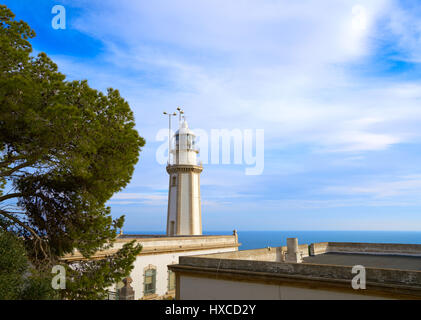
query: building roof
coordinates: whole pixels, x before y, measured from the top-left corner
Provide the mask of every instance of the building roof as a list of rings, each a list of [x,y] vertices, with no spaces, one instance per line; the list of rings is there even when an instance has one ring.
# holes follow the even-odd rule
[[[421,257],[417,256],[393,255],[373,254],[351,253],[326,253],[303,258],[303,262],[306,263],[328,265],[336,265],[347,266],[362,265],[365,267],[380,268],[421,271]]]
[[[100,259],[113,254],[119,250],[126,243],[134,240],[138,243],[142,245],[142,250],[139,255],[162,254],[162,253],[177,252],[224,248],[235,248],[239,247],[238,238],[235,234],[233,235],[190,235],[176,236],[156,235],[124,234],[118,236],[111,249],[100,251],[94,254],[90,259]],[[71,254],[66,255],[61,259],[69,261],[86,259],[76,250]]]
[[[195,133],[189,129],[187,121],[184,119],[180,124],[180,128],[176,131],[174,135],[182,135],[189,134],[195,136]]]
[[[326,242],[309,245],[298,245],[298,252],[303,257],[303,262],[285,262],[285,256],[288,247],[271,247],[259,249],[184,257],[180,257],[178,265],[169,266],[170,269],[181,274],[193,274],[204,277],[253,282],[276,283],[280,285],[323,289],[370,295],[383,296],[395,298],[414,298],[421,299],[421,245],[341,243]],[[355,275],[352,271],[354,265],[361,265],[365,267],[366,274],[367,290],[356,290],[352,289],[351,282]]]

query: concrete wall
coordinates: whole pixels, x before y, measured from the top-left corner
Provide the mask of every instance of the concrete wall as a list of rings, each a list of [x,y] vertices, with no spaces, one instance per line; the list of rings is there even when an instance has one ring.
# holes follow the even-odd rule
[[[242,250],[233,252],[229,254],[214,254],[210,256],[205,256],[206,258],[221,259],[221,258],[226,259],[252,260],[257,261],[268,261],[281,262],[285,260],[285,254],[287,251],[287,246],[281,247],[269,247],[260,249]],[[303,257],[308,257],[309,253],[308,244],[299,245],[299,251]]]
[[[257,249],[247,250],[235,251],[228,253],[230,254],[224,253],[215,254],[209,255],[202,255],[202,257],[213,259],[237,259],[244,260],[267,261],[282,261],[282,252],[280,247],[267,247],[269,248]]]
[[[140,254],[137,258],[130,276],[133,281],[132,286],[135,291],[135,299],[139,299],[143,297],[144,281],[144,269],[150,265],[156,268],[157,272],[156,285],[156,294],[161,297],[167,293],[168,283],[168,265],[179,263],[179,256],[201,255],[213,253],[234,251],[238,250],[236,236],[232,235],[218,236],[188,236],[166,237],[158,236],[146,237],[125,235],[115,243],[114,247],[119,248],[125,243],[133,238],[138,243],[142,244],[143,248]]]
[[[404,255],[417,256],[421,256],[421,244],[395,244],[373,243],[328,242],[324,242],[322,243],[317,243],[311,244],[311,254],[314,255],[326,253],[358,253],[381,254]]]
[[[362,300],[385,299],[380,297],[332,291],[310,289],[259,283],[235,281],[180,275],[180,300],[192,299],[205,300],[218,300],[216,299],[227,300],[233,299],[240,300],[334,300]]]
[[[313,243],[310,245],[310,249],[311,255],[315,255],[327,253],[328,251],[328,242],[324,242],[322,243]]]
[[[300,254],[301,252],[302,257],[308,257],[309,255],[309,245],[307,244],[302,244],[298,246],[299,252]],[[282,246],[281,249],[285,254],[287,252],[287,248],[286,246]]]
[[[167,293],[168,283],[168,270],[167,266],[173,264],[178,264],[180,256],[187,256],[191,255],[212,253],[221,252],[227,252],[235,250],[237,248],[224,248],[222,249],[208,249],[208,250],[172,253],[159,254],[143,255],[138,256],[134,263],[134,267],[130,275],[133,281],[132,286],[135,292],[135,299],[140,299],[143,297],[144,283],[144,270],[150,265],[156,268],[157,272],[156,277],[156,295],[161,296],[165,295]],[[115,287],[111,290],[116,291]]]
[[[321,264],[284,262],[283,255],[287,251],[287,247],[278,247],[196,256],[180,257],[179,265],[170,267],[177,273],[179,284],[178,299],[330,299],[383,299],[387,297],[396,299],[421,298],[421,271],[371,267],[365,267],[367,290],[352,290],[351,280],[356,276],[352,271],[352,266]],[[360,243],[335,243],[328,242],[312,244],[311,249],[312,254],[322,254],[328,252],[348,253],[393,254],[418,255],[421,250],[421,245],[372,244]],[[299,245],[299,251],[304,257],[308,255],[308,245]]]
[[[142,252],[151,250],[156,251],[160,251],[166,248],[180,248],[178,249],[197,247],[222,246],[227,245],[236,245],[236,240],[235,236],[231,235],[211,236],[174,236],[176,237],[158,236],[140,237],[136,235],[123,235],[123,237],[117,240],[113,247],[115,249],[120,249],[124,244],[133,239],[138,243],[142,244],[143,248]]]
[[[187,267],[209,268],[220,271],[227,270],[237,270],[241,272],[251,273],[258,272],[272,274],[276,277],[280,275],[284,275],[289,277],[294,276],[304,277],[310,280],[315,278],[324,279],[331,281],[344,282],[342,281],[350,282],[354,276],[351,266],[325,265],[302,263],[290,263],[270,261],[265,261],[230,259],[229,258],[219,259],[206,258],[206,256],[196,256],[194,257],[180,257],[180,264]],[[421,271],[416,271],[392,269],[367,268],[366,269],[366,277],[367,283],[378,284],[382,285],[387,284],[410,286],[418,290],[420,289],[421,279]]]

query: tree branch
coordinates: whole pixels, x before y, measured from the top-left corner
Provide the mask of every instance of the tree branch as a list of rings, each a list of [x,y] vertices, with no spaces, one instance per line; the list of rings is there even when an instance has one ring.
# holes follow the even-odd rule
[[[43,241],[35,231],[24,223],[12,215],[7,212],[3,210],[0,210],[0,214],[11,220],[22,227],[27,230],[38,240],[40,244],[40,248],[46,259],[48,256],[42,246]]]
[[[23,168],[33,165],[36,162],[34,161],[28,161],[24,163],[23,163],[8,170],[0,174],[0,177],[3,177],[8,176],[17,171]]]
[[[24,195],[21,193],[10,193],[12,194],[8,194],[0,197],[0,202],[4,201],[5,200],[18,197]]]
[[[0,167],[4,167],[18,160],[22,160],[26,158],[28,156],[19,155],[21,156],[17,156],[11,157],[12,156],[7,157],[6,155],[5,159],[7,160],[0,162]]]

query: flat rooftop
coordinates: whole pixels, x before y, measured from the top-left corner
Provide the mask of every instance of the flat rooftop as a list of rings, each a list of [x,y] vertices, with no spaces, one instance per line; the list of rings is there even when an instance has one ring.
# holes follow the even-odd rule
[[[270,247],[258,249],[180,257],[179,264],[169,266],[170,270],[183,274],[195,274],[212,278],[224,278],[228,280],[238,279],[239,281],[280,283],[280,285],[315,288],[323,287],[332,290],[347,290],[355,293],[351,286],[351,281],[355,275],[352,270],[355,265],[362,265],[365,269],[367,289],[358,293],[397,298],[403,298],[407,297],[421,299],[421,245],[413,244],[353,243],[325,242],[324,243],[302,244],[294,249],[301,258],[297,263],[286,259],[288,251],[288,247]]]
[[[421,271],[421,257],[417,256],[393,255],[374,254],[352,253],[335,253],[331,252],[303,258],[303,263],[327,265],[334,265],[349,266],[362,265],[365,267],[378,268],[393,269],[408,270]]]
[[[142,249],[138,256],[144,255],[170,253],[192,251],[198,251],[212,249],[218,249],[235,248],[235,251],[241,245],[236,234],[230,235],[188,235],[174,236],[158,235],[136,234],[120,234],[116,239],[111,248],[106,250],[96,252],[91,258],[94,259],[100,259],[112,254],[113,254],[123,247],[124,244],[133,240],[137,243],[142,245]],[[65,255],[62,259],[67,261],[76,260],[83,260],[85,259],[79,251],[75,250],[73,253]]]
[[[121,234],[117,236],[117,239],[131,239],[129,240],[138,239],[146,239],[144,238],[151,239],[170,239],[175,238],[180,239],[193,238],[216,238],[227,237],[231,237],[234,235],[183,235],[179,235],[169,236],[165,234]]]

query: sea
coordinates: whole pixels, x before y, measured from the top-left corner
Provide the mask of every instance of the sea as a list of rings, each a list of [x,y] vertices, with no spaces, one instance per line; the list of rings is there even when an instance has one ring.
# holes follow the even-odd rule
[[[319,242],[355,242],[378,243],[393,243],[416,244],[421,244],[421,231],[243,231],[239,230],[238,233],[239,242],[242,243],[238,250],[259,249],[257,248],[285,246],[287,238],[294,237],[298,238],[299,244],[309,244]],[[204,231],[203,234],[208,235],[232,235],[232,231]],[[125,233],[136,234],[166,234],[161,231],[125,231]]]

